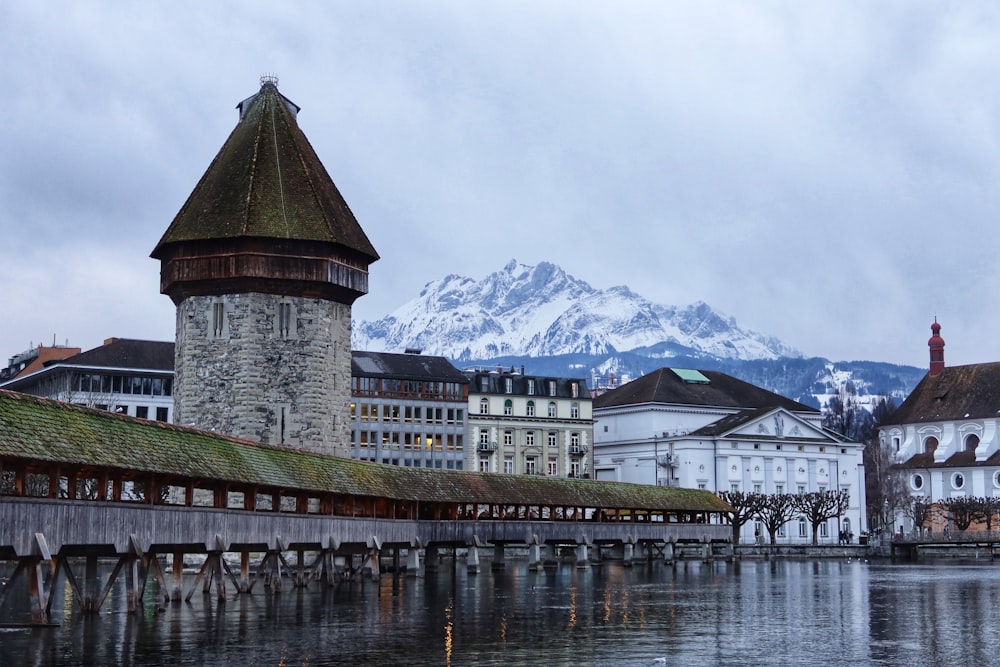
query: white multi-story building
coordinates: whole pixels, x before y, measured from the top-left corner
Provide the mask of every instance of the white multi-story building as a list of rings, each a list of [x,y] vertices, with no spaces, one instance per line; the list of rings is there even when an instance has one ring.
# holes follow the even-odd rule
[[[173,419],[173,377],[174,343],[115,338],[108,338],[102,346],[61,359],[53,359],[34,369],[30,366],[23,372],[0,384],[1,388],[111,411],[136,417],[168,422]]]
[[[553,477],[590,478],[592,473],[591,447],[593,434],[592,401],[585,380],[528,375],[512,370],[495,369],[464,371],[469,379],[468,428],[469,470],[515,474],[533,474]]]
[[[858,535],[865,529],[865,490],[861,443],[852,442],[822,427],[820,411],[719,372],[663,368],[595,398],[593,404],[596,479],[697,489],[774,494],[792,494],[831,490],[848,490],[851,505],[845,514],[820,525],[818,542],[838,542],[841,531]],[[778,533],[778,543],[804,543],[812,540],[808,522],[797,516]],[[765,533],[761,525],[750,522],[742,528],[741,542],[751,541],[755,530]]]

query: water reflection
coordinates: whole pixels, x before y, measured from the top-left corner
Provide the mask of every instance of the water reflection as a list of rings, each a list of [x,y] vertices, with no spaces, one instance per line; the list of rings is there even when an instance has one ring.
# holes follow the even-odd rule
[[[990,629],[1000,624],[1000,610],[990,603],[1000,595],[996,565],[947,562],[935,565],[906,565],[829,561],[746,561],[737,563],[642,564],[629,569],[611,563],[584,571],[568,565],[533,573],[522,563],[508,562],[507,570],[471,576],[446,566],[422,579],[400,579],[300,590],[287,586],[281,594],[233,595],[220,605],[214,594],[194,596],[191,602],[159,605],[155,584],[148,589],[143,616],[125,614],[124,591],[114,591],[105,613],[83,616],[70,594],[53,601],[61,627],[48,629],[0,628],[0,665],[311,665],[615,665],[889,665],[992,664],[995,650]],[[0,620],[10,622],[28,610],[13,608],[9,599]]]

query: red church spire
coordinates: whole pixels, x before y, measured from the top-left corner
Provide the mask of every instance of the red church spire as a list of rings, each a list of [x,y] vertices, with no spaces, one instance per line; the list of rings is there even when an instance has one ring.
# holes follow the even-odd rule
[[[928,342],[930,357],[930,362],[929,373],[932,377],[938,374],[945,368],[944,355],[945,340],[940,336],[941,325],[937,322],[936,315],[933,324],[931,325],[932,335]]]

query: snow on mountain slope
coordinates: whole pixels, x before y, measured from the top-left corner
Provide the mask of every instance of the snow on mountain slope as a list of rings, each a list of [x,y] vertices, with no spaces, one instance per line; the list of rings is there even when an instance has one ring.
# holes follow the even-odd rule
[[[729,359],[771,359],[800,356],[798,352],[774,338],[739,328],[735,320],[719,314],[702,301],[685,307],[665,306],[652,303],[622,285],[599,291],[547,261],[531,267],[512,260],[504,267],[480,281],[452,274],[427,284],[417,297],[376,322],[355,322],[353,349],[396,352],[412,347],[457,361],[486,360],[504,356],[551,356],[567,354],[611,354],[617,352],[632,352],[650,357],[668,357],[683,353]]]

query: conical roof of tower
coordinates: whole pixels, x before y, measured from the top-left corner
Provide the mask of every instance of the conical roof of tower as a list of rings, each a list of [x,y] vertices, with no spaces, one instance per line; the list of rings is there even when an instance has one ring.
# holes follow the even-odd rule
[[[241,116],[238,123],[151,254],[153,258],[161,259],[164,247],[176,243],[253,238],[331,243],[361,254],[370,262],[378,259],[378,254],[297,123],[298,107],[277,91],[276,80],[265,77],[258,93],[237,104]]]

